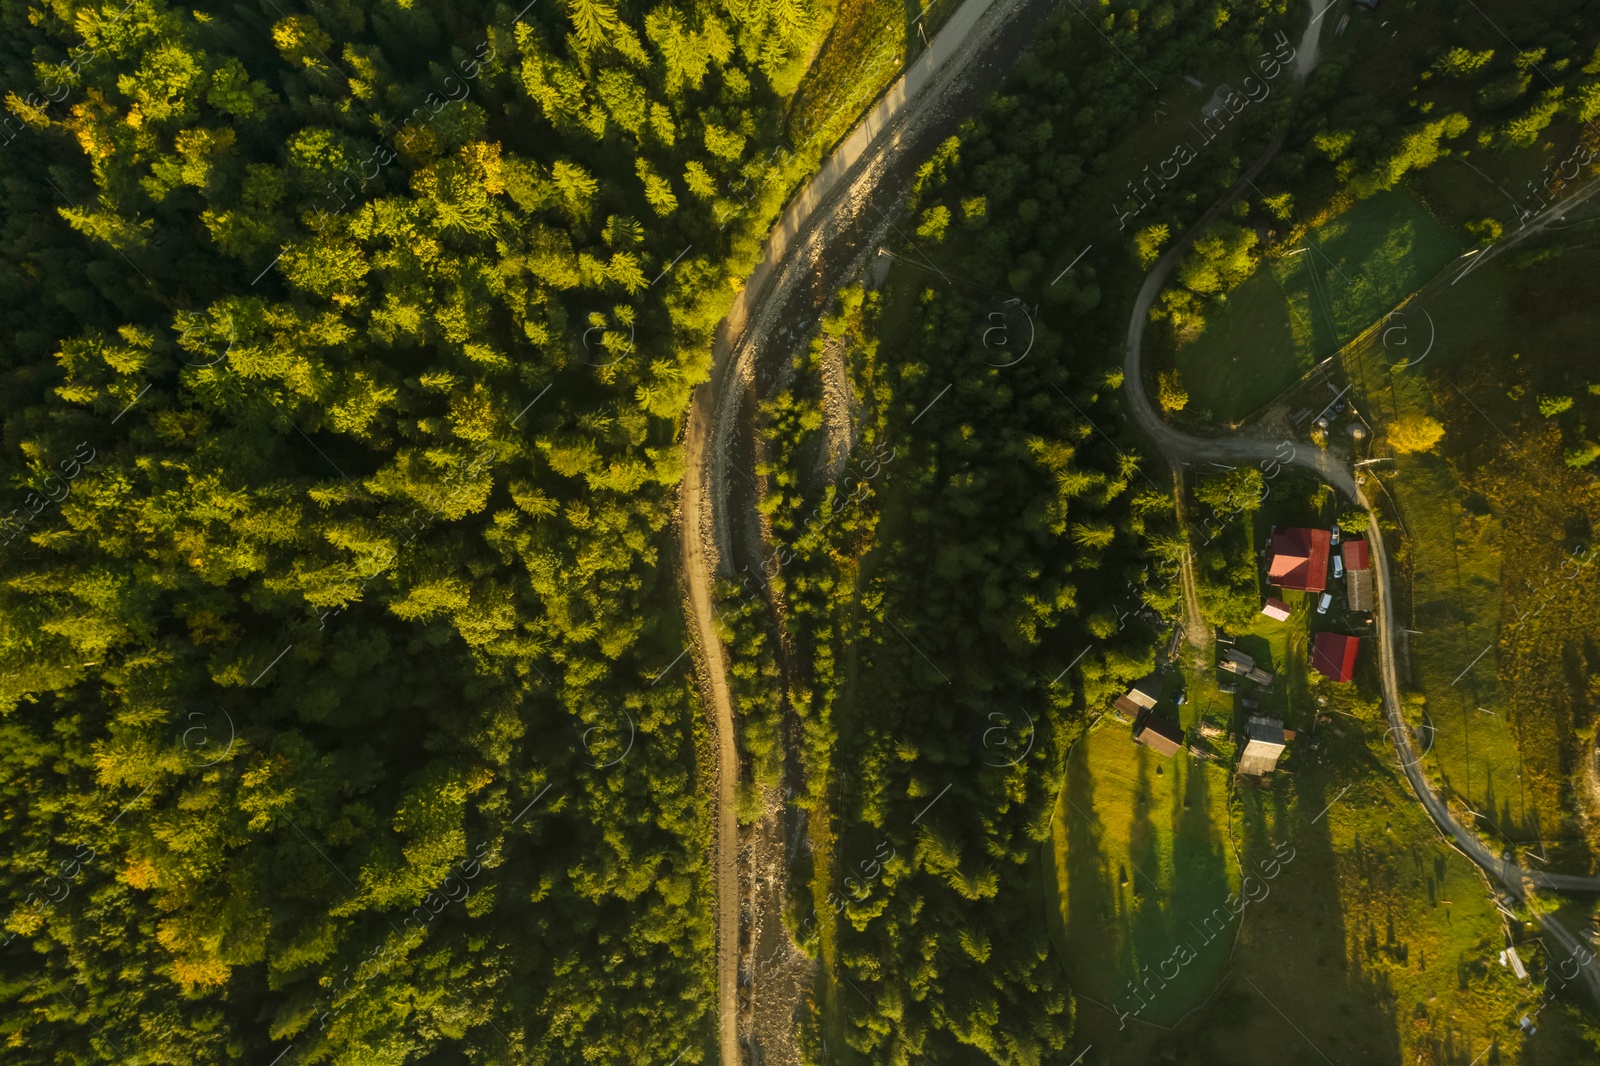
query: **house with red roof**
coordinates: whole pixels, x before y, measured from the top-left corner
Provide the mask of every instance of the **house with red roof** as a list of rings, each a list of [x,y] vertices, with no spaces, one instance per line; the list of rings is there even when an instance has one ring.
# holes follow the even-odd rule
[[[1270,583],[1284,589],[1320,593],[1327,588],[1331,537],[1330,530],[1322,528],[1282,527],[1273,529],[1269,549],[1268,576]]]
[[[1358,637],[1348,636],[1330,632],[1318,632],[1313,639],[1312,666],[1320,673],[1336,682],[1347,682],[1352,679],[1360,641]]]

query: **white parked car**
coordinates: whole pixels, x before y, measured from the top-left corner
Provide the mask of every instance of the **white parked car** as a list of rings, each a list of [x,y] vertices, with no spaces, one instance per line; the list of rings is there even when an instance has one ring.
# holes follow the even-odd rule
[[[1332,602],[1333,597],[1331,593],[1324,592],[1321,597],[1317,609],[1317,613],[1322,614],[1326,614]]]
[[[1333,525],[1330,530],[1331,536],[1331,546],[1337,546],[1340,544],[1341,536],[1341,528],[1337,525]]]
[[[1344,569],[1342,559],[1338,556],[1334,556],[1332,561],[1333,565],[1333,578],[1338,579],[1343,578]]]

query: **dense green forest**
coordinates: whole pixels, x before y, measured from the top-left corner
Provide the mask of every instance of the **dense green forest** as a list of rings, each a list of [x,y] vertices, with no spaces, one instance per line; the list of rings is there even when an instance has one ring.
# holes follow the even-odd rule
[[[0,509],[0,1031],[6,1063],[699,1063],[710,1053],[714,1001],[705,745],[668,549],[688,397],[710,368],[710,336],[776,211],[844,123],[825,103],[798,117],[788,105],[829,18],[821,1],[410,3],[272,0],[227,6],[0,3],[0,470],[12,504]],[[845,291],[790,383],[763,404],[774,562],[723,613],[752,784],[777,785],[792,724],[816,849],[792,923],[802,944],[861,994],[821,1003],[803,1031],[813,1061],[838,1032],[865,1062],[1038,1062],[1067,1045],[1072,996],[1046,941],[1030,859],[1045,836],[1063,755],[1092,711],[1150,666],[1155,637],[1179,611],[1170,481],[1129,443],[1116,399],[1125,292],[1290,116],[1287,68],[1300,16],[1285,0],[1181,0],[1059,13],[1003,92],[921,169],[887,289]],[[1279,177],[1197,248],[1161,310],[1174,334],[1196,325],[1260,257],[1253,222],[1305,225],[1327,206],[1386,186],[1459,140],[1492,152],[1600,113],[1600,59],[1572,9],[1532,53],[1445,42],[1404,114],[1386,82],[1347,94],[1351,59],[1317,74],[1306,93],[1330,117],[1294,130]],[[1252,71],[1273,88],[1169,178],[1150,177],[1151,114],[1186,74],[1239,79]],[[821,360],[842,357],[864,411],[848,464],[825,477]],[[1550,395],[1574,467],[1594,460],[1591,397]],[[835,53],[815,97],[859,100]]]
[[[697,718],[675,586],[663,554],[682,460],[674,430],[709,361],[709,333],[800,163],[779,141],[781,98],[798,78],[818,20],[814,4],[416,3],[89,4],[62,2],[1,5],[0,410],[8,517],[0,565],[0,793],[4,814],[0,1023],[7,1063],[700,1061],[709,1045],[712,969],[706,811],[697,791]]]

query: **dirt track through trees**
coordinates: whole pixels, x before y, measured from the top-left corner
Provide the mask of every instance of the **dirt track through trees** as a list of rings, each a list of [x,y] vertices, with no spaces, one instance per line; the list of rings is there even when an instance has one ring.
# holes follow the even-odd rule
[[[754,387],[757,353],[767,349],[791,301],[829,291],[885,232],[908,164],[932,147],[932,137],[953,131],[952,114],[968,113],[1024,50],[1030,35],[1052,5],[1046,0],[967,0],[919,57],[829,157],[809,184],[793,199],[769,235],[764,254],[717,333],[710,381],[696,389],[685,434],[685,472],[681,500],[682,569],[697,660],[717,748],[713,864],[716,899],[719,1049],[722,1066],[740,1065],[739,985],[741,970],[753,981],[760,969],[742,966],[739,949],[742,884],[736,802],[739,768],[732,697],[727,681],[727,653],[716,631],[712,588],[715,573],[733,571],[728,456],[740,406]]]

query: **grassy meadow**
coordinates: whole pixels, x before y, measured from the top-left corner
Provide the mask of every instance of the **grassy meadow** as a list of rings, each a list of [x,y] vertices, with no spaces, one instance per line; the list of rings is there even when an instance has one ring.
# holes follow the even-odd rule
[[[1417,198],[1398,190],[1376,195],[1311,231],[1302,247],[1264,263],[1228,299],[1225,309],[1210,321],[1200,336],[1176,352],[1176,364],[1190,396],[1191,409],[1223,421],[1238,421],[1263,406],[1379,318],[1460,254],[1464,244],[1451,228],[1434,218]]]
[[[1069,763],[1051,851],[1060,893],[1051,920],[1059,949],[1080,997],[1076,1046],[1089,1048],[1084,1066],[1129,1062],[1180,1062],[1197,1066],[1388,1062],[1448,1064],[1584,1062],[1577,1036],[1564,1016],[1547,1008],[1538,1019],[1539,1034],[1526,1038],[1516,1021],[1536,1009],[1542,992],[1498,964],[1506,929],[1477,868],[1443,842],[1397,770],[1374,693],[1354,685],[1319,685],[1328,701],[1316,751],[1291,744],[1292,761],[1264,785],[1244,779],[1230,794],[1226,769],[1212,765],[1198,781],[1189,755],[1167,761],[1160,777],[1150,767],[1159,758],[1132,745],[1123,726],[1103,726],[1082,740]],[[1155,995],[1139,1019],[1121,1015],[1139,1004],[1127,987],[1141,967],[1168,957],[1182,927],[1228,891],[1203,860],[1185,875],[1171,864],[1173,857],[1214,855],[1225,834],[1251,877],[1241,920]],[[1164,891],[1135,894],[1136,872],[1119,885],[1119,867],[1134,856]],[[1533,973],[1543,964],[1536,940],[1518,948]],[[1205,800],[1186,811],[1175,802],[1180,793]],[[1240,875],[1230,853],[1225,866],[1231,885]],[[1095,827],[1069,805],[1069,798],[1092,813]],[[1198,948],[1206,942],[1190,928],[1186,941]],[[1298,614],[1281,629],[1304,626]]]
[[[1145,1019],[1173,1022],[1203,999],[1225,966],[1237,924],[1226,902],[1239,889],[1240,877],[1228,826],[1230,772],[1224,767],[1182,752],[1168,760],[1132,741],[1130,726],[1108,718],[1078,742],[1068,763],[1066,782],[1054,813],[1052,854],[1059,905],[1053,922],[1075,993],[1131,1010],[1141,1006],[1129,987],[1143,975],[1156,974],[1145,989]],[[1189,945],[1195,956],[1182,966],[1173,957],[1183,943]]]
[[[1592,608],[1600,599],[1600,567],[1579,565],[1570,554],[1591,543],[1600,503],[1594,473],[1569,468],[1562,460],[1563,445],[1585,431],[1583,405],[1557,419],[1541,413],[1539,398],[1563,394],[1591,401],[1587,387],[1600,377],[1573,356],[1592,345],[1586,316],[1572,313],[1572,300],[1600,270],[1600,253],[1582,247],[1541,263],[1525,252],[1491,263],[1456,284],[1431,288],[1405,314],[1436,335],[1429,358],[1409,370],[1394,371],[1380,341],[1347,354],[1347,370],[1376,422],[1422,413],[1442,422],[1445,436],[1433,452],[1397,455],[1389,488],[1407,532],[1399,567],[1403,616],[1413,630],[1411,681],[1425,694],[1437,736],[1427,764],[1436,777],[1481,817],[1481,826],[1573,870],[1589,871],[1593,852],[1594,776],[1588,764],[1600,653],[1600,627]]]
[[[826,9],[806,72],[790,101],[785,123],[791,144],[825,154],[846,135],[863,112],[925,48],[924,40],[930,40],[960,5],[958,0],[842,0]]]

